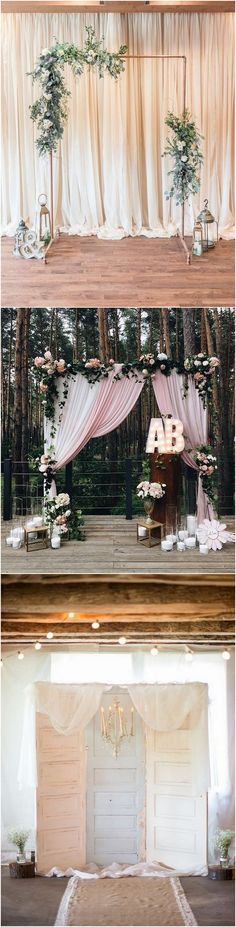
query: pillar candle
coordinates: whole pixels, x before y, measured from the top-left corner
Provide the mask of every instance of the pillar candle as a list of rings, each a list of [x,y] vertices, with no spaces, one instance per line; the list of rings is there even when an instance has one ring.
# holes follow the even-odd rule
[[[53,536],[51,540],[51,546],[53,549],[57,549],[60,548],[61,541],[60,540],[60,536],[58,535],[54,536]]]
[[[195,548],[196,544],[196,542],[195,537],[189,537],[185,539],[185,545],[187,549],[190,549]]]
[[[188,536],[188,531],[186,530],[179,530],[178,534],[180,542],[181,541],[185,541],[185,540]]]
[[[187,527],[188,535],[194,535],[196,531],[196,517],[192,515],[188,515],[187,518]]]
[[[161,541],[161,549],[164,551],[168,551],[173,549],[173,544],[172,540],[169,539],[165,539]]]
[[[177,550],[180,551],[184,551],[185,549],[185,543],[182,541],[178,541],[177,544]]]
[[[200,553],[203,554],[208,554],[209,550],[208,545],[206,544],[200,544],[199,547]]]

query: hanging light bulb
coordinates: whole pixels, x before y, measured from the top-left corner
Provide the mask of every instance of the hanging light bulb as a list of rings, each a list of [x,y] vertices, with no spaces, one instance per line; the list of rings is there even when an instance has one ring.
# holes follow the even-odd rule
[[[222,653],[222,658],[226,661],[230,660],[231,656],[231,655],[228,649],[225,649]]]
[[[122,637],[124,636],[120,637],[118,640],[118,643],[122,646],[126,644],[127,642],[127,641],[126,637]]]
[[[36,641],[35,645],[35,649],[38,650],[40,650],[42,646],[41,642],[37,641]]]
[[[100,625],[99,621],[95,620],[92,624],[93,625],[91,625],[94,630],[98,629],[100,626]]]
[[[192,662],[193,658],[193,652],[189,649],[188,649],[185,654],[185,658],[186,662]]]
[[[75,613],[73,612],[69,612],[68,614],[68,618],[73,619],[75,617]]]
[[[23,660],[24,658],[24,653],[22,651],[18,651],[18,658],[19,660]]]
[[[46,635],[47,639],[51,640],[52,638],[53,640],[54,635],[52,631],[48,631]]]
[[[150,651],[151,655],[154,656],[158,655],[158,648],[155,646],[153,646]]]

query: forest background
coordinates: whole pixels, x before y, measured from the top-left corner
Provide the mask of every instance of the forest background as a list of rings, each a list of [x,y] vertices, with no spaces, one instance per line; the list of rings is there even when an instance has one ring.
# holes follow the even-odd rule
[[[214,309],[102,309],[42,309],[2,309],[2,460],[12,460],[12,488],[15,510],[25,512],[31,510],[43,493],[43,480],[32,464],[32,459],[43,452],[43,408],[39,392],[39,387],[32,370],[34,358],[49,348],[55,358],[64,357],[67,363],[97,357],[106,362],[112,357],[117,362],[133,361],[145,352],[163,351],[175,362],[183,362],[185,357],[202,351],[219,358],[220,366],[213,380],[213,395],[214,415],[209,415],[209,439],[218,456],[219,490],[219,513],[231,514],[233,510],[234,462],[234,310],[220,308]],[[145,447],[150,418],[159,415],[150,379],[148,378],[139,400],[129,416],[117,430],[99,439],[93,439],[73,461],[73,496],[84,512],[117,514],[125,511],[125,461],[132,461],[133,511],[139,511],[139,504],[135,497],[135,487],[142,474],[142,462],[145,458]],[[184,466],[184,478],[190,483],[195,479],[194,472]],[[58,488],[65,489],[66,476],[63,470],[59,473]],[[72,491],[72,467],[69,482]]]

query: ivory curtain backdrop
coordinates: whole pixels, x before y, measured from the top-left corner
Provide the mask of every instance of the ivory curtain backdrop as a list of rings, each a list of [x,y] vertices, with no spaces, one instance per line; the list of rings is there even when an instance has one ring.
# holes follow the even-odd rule
[[[170,413],[182,421],[185,441],[185,448],[182,454],[184,461],[197,472],[198,468],[189,450],[194,451],[198,445],[206,444],[208,440],[208,421],[207,408],[204,408],[203,403],[199,394],[191,377],[188,377],[188,390],[186,396],[184,396],[184,377],[178,374],[174,368],[169,378],[165,377],[157,370],[152,379],[155,394],[159,409],[162,415]],[[201,523],[204,518],[214,518],[214,513],[212,507],[209,503],[206,495],[203,490],[201,478],[198,478],[197,511],[198,522]]]
[[[204,164],[202,170],[200,192],[186,208],[186,232],[192,232],[193,218],[199,211],[205,196],[209,197],[210,209],[219,220],[220,234],[225,238],[233,238],[234,168],[233,136],[234,32],[233,13],[133,14],[50,14],[2,14],[3,53],[2,57],[3,133],[2,183],[3,187],[2,223],[5,234],[12,235],[20,215],[34,223],[36,199],[41,191],[49,192],[49,175],[48,160],[39,159],[34,144],[34,128],[29,116],[29,106],[38,94],[26,72],[30,72],[41,50],[53,43],[53,38],[83,44],[86,24],[94,26],[97,36],[104,34],[106,47],[116,50],[122,41],[128,44],[130,54],[175,54],[187,56],[187,104],[203,136]],[[180,210],[163,196],[167,186],[168,161],[162,157],[167,131],[164,120],[169,108],[179,115],[183,107],[182,63],[178,61],[135,61],[126,62],[125,71],[116,83],[108,76],[99,81],[98,75],[87,73],[76,80],[68,67],[66,81],[72,95],[69,101],[69,118],[62,142],[54,158],[56,223],[69,229],[71,233],[94,234],[104,238],[119,238],[125,235],[144,234],[152,236],[166,236],[174,232],[180,220]]]

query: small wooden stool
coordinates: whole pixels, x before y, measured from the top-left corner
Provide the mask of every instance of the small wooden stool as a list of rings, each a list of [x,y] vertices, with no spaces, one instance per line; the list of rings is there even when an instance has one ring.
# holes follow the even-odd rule
[[[21,862],[15,861],[9,863],[10,878],[31,878],[35,877],[35,863],[30,861]]]
[[[137,525],[137,542],[142,543],[146,546],[151,547],[161,543],[162,536],[163,530],[163,524],[157,521],[153,520],[148,525],[144,517],[143,519],[138,520]],[[146,532],[146,536],[143,537],[139,535],[139,527],[145,528]],[[155,541],[152,544],[152,538]]]
[[[43,526],[32,528],[25,528],[26,543],[26,547],[27,553],[36,549],[44,549],[48,547],[49,540],[48,535],[48,526],[42,525]]]

